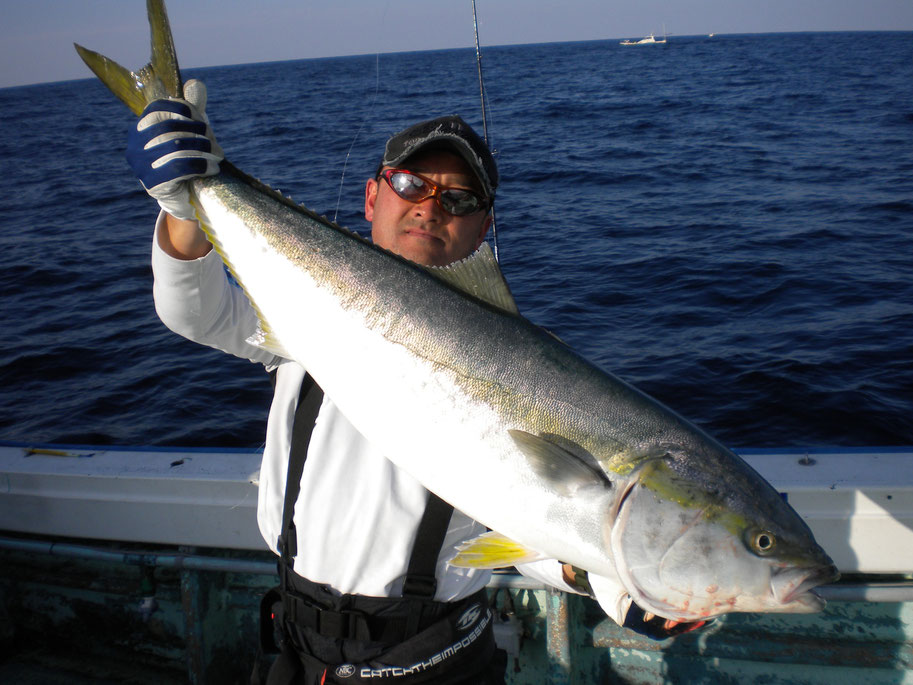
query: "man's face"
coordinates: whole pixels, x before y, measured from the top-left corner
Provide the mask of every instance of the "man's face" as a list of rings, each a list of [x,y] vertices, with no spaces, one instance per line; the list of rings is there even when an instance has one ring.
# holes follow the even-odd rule
[[[372,223],[372,237],[375,244],[422,265],[443,266],[467,257],[481,244],[491,222],[491,216],[484,210],[462,217],[451,215],[442,209],[436,198],[429,198],[417,204],[401,199],[383,179],[369,179],[366,186],[365,205],[365,218]],[[422,175],[439,185],[480,191],[478,180],[459,155],[446,151],[438,150],[418,154],[403,162],[401,167]]]

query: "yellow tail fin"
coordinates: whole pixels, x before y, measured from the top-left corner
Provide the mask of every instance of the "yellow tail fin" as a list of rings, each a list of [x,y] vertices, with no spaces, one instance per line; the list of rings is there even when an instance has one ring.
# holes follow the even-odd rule
[[[136,114],[140,114],[148,103],[154,100],[170,97],[183,97],[183,87],[169,22],[163,0],[147,0],[147,10],[151,32],[152,55],[150,63],[137,72],[132,72],[106,57],[76,44],[75,48],[82,59],[103,83]]]

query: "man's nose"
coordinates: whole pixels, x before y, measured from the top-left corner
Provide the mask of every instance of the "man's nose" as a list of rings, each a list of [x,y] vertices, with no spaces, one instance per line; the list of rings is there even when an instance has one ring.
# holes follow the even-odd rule
[[[426,216],[440,216],[443,211],[439,201],[439,195],[435,194],[435,195],[430,196],[418,203],[416,205],[417,210]]]

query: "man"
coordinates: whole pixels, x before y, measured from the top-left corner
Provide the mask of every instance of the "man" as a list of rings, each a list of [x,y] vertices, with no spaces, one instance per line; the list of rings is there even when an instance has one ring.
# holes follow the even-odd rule
[[[156,101],[147,108],[128,141],[127,159],[147,190],[162,206],[153,241],[154,294],[157,312],[167,326],[187,338],[260,363],[274,373],[275,387],[260,474],[258,522],[266,543],[280,556],[281,590],[266,606],[282,614],[283,650],[270,672],[269,683],[363,682],[386,675],[399,683],[503,683],[505,658],[495,647],[485,591],[491,573],[448,566],[458,544],[485,531],[484,527],[441,502],[365,440],[296,363],[273,355],[247,342],[258,327],[255,312],[240,289],[232,285],[195,218],[186,182],[193,177],[217,173],[222,153],[205,118],[205,87],[193,80],[184,86],[187,100]],[[489,228],[499,173],[488,147],[461,118],[450,116],[419,123],[389,139],[377,174],[365,183],[364,211],[374,243],[419,264],[443,266],[471,255],[481,244]],[[566,590],[577,591],[569,571],[553,561],[525,566],[524,572]],[[604,605],[613,617],[628,610],[617,585],[609,582]]]

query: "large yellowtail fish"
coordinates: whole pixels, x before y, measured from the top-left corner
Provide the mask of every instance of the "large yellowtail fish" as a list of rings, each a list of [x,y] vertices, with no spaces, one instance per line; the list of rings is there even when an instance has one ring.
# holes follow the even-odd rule
[[[835,567],[802,520],[768,483],[732,452],[659,403],[576,355],[571,349],[518,314],[489,249],[444,269],[425,269],[381,249],[287,199],[224,162],[218,175],[191,181],[193,202],[205,232],[260,314],[263,346],[303,364],[356,427],[394,462],[453,505],[494,531],[466,545],[453,564],[489,567],[551,557],[621,582],[642,609],[674,620],[689,621],[728,612],[812,612],[824,604],[810,589],[836,578]],[[161,1],[148,0],[153,39],[152,62],[135,74],[77,45],[80,54],[102,81],[137,114],[154,98],[182,96],[182,87],[166,14]]]

